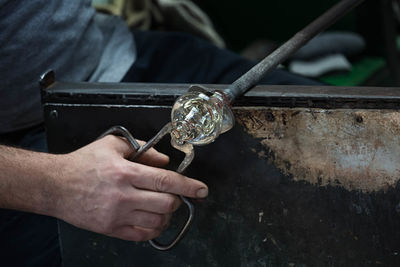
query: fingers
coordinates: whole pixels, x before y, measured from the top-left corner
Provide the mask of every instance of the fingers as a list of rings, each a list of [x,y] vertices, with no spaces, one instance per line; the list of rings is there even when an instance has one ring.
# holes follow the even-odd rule
[[[131,214],[131,220],[125,223],[127,224],[119,227],[108,235],[115,237],[126,240],[133,241],[146,241],[158,237],[164,229],[168,226],[172,214],[164,214],[164,215],[152,213],[141,211],[136,211]]]
[[[171,217],[171,214],[158,214],[156,213],[139,210],[135,210],[125,217],[123,222],[122,223],[122,224],[127,225],[131,225],[152,229],[157,229],[161,231],[165,229],[168,225],[169,221]]]
[[[109,146],[119,154],[123,156],[125,158],[132,154],[135,150],[125,138],[120,137],[110,134],[98,140],[98,142],[104,142],[104,145]]]
[[[126,226],[122,226],[118,228],[110,234],[108,235],[115,237],[125,240],[132,241],[145,241],[156,238],[157,237],[161,234],[161,230],[157,229],[150,229],[137,226],[133,226],[127,225]]]
[[[132,163],[130,173],[132,174],[130,178],[133,186],[137,188],[145,189],[154,191],[159,192],[165,192],[174,194],[181,195],[192,198],[205,198],[208,194],[208,190],[207,186],[203,183],[197,180],[189,178],[175,172],[167,170],[151,167],[144,165],[137,164],[133,165]]]
[[[181,202],[178,196],[172,194],[156,192],[144,190],[141,190],[136,193],[132,194],[135,205],[135,210],[141,210],[159,214],[168,214],[172,213],[178,209],[181,203]]]
[[[147,165],[157,167],[161,167],[166,165],[169,161],[169,157],[166,155],[157,151],[156,149],[152,148],[151,148],[142,155],[137,159],[137,162]],[[145,142],[138,140],[138,141],[141,146],[145,144]]]
[[[101,139],[109,145],[120,155],[125,158],[129,157],[129,156],[136,151],[134,149],[127,139],[113,135],[108,135]],[[169,157],[164,154],[159,152],[153,148],[151,148],[138,158],[138,162],[147,165],[157,167],[161,167],[166,165],[169,161]],[[141,147],[145,142],[137,140]]]

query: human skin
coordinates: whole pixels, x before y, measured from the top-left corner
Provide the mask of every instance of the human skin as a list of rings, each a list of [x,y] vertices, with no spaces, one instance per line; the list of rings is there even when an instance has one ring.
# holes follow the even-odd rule
[[[205,184],[197,180],[189,178],[175,172],[159,168],[167,164],[169,160],[167,156],[151,149],[139,158],[137,163],[125,160],[133,151],[127,141],[119,137],[109,135],[69,154],[54,154],[35,152],[0,145],[0,207],[36,213],[55,217],[81,228],[121,239],[135,241],[142,241],[152,239],[160,235],[167,225],[172,213],[179,207],[180,201],[177,195],[181,195],[191,198],[203,198],[207,196],[209,190]]]

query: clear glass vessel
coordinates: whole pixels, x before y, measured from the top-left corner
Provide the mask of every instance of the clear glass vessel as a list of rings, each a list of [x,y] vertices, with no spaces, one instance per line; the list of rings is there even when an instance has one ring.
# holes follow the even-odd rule
[[[171,135],[178,145],[189,143],[195,145],[204,145],[212,142],[221,134],[231,129],[234,124],[234,117],[231,109],[225,99],[223,94],[217,91],[210,92],[199,86],[192,86],[187,94],[180,96],[173,105],[171,114],[172,128]]]

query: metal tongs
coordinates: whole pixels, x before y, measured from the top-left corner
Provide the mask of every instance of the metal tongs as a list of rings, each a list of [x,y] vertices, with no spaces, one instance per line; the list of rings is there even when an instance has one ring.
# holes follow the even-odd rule
[[[299,32],[269,55],[238,79],[222,92],[225,96],[230,105],[234,102],[235,98],[245,93],[258,82],[267,73],[279,64],[283,62],[291,55],[304,45],[316,35],[324,30],[335,22],[364,0],[342,0],[319,17],[314,21]],[[112,127],[102,134],[100,137],[110,134],[120,135],[126,138],[136,153],[134,153],[127,159],[134,161],[150,148],[154,146],[166,135],[171,132],[172,128],[171,122],[169,122],[150,140],[145,145],[141,146],[127,129],[121,126],[116,126]],[[155,240],[150,240],[149,243],[155,248],[159,250],[167,250],[175,246],[187,231],[193,219],[194,213],[194,206],[186,197],[178,196],[189,209],[189,215],[184,225],[176,237],[168,244],[161,244]],[[183,145],[176,145],[172,142],[173,146],[185,153],[185,157],[177,169],[177,173],[182,173],[190,164],[194,158],[194,150],[192,144],[186,143]]]
[[[121,126],[114,126],[109,129],[102,134],[99,138],[101,138],[109,134],[120,135],[126,138],[132,147],[135,152],[131,154],[127,160],[134,161],[141,156],[141,155],[154,146],[167,134],[171,132],[172,126],[170,122],[169,122],[152,138],[145,144],[141,147],[139,144],[129,131],[125,127]],[[186,232],[193,219],[194,213],[194,207],[192,203],[187,198],[183,196],[179,196],[183,203],[188,207],[189,211],[189,215],[184,225],[174,240],[166,245],[161,245],[158,241],[154,240],[149,241],[150,245],[159,250],[167,250],[175,246],[182,237]],[[185,157],[179,166],[176,172],[183,173],[193,160],[194,156],[194,151],[193,146],[189,149],[182,152],[189,151],[189,153],[185,153]],[[191,144],[185,144],[185,146],[192,146]]]
[[[103,137],[110,134],[119,135],[125,137],[135,152],[131,154],[128,158],[128,160],[134,161],[138,158],[144,153],[148,150],[153,147],[166,135],[171,132],[172,126],[170,121],[151,139],[145,144],[141,147],[139,144],[129,131],[125,127],[121,126],[114,126],[109,129],[100,136],[99,138]],[[150,240],[149,243],[155,248],[159,250],[167,250],[175,246],[176,244],[182,237],[185,234],[193,219],[194,213],[194,206],[185,196],[179,196],[182,201],[187,207],[189,211],[188,217],[184,225],[174,240],[168,244],[164,245],[155,240]],[[194,150],[191,144],[183,145],[190,148],[186,150],[180,150],[185,153],[185,157],[179,166],[176,172],[181,173],[188,167],[194,158]],[[180,148],[177,145],[176,148]]]

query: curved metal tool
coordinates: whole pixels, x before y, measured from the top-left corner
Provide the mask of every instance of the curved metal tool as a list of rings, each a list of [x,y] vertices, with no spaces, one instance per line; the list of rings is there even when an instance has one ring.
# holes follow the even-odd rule
[[[171,123],[167,123],[156,135],[145,144],[141,147],[139,144],[129,131],[125,127],[121,126],[114,126],[109,129],[97,138],[101,138],[105,136],[110,134],[117,135],[125,137],[135,152],[131,154],[128,158],[128,160],[134,161],[138,158],[149,149],[156,145],[166,134],[170,133],[171,129]],[[188,229],[193,219],[194,215],[194,207],[190,200],[185,197],[180,195],[179,197],[182,201],[187,207],[189,211],[188,217],[184,225],[176,237],[168,244],[162,244],[155,240],[149,240],[150,245],[159,250],[164,251],[170,249],[176,245],[182,238]],[[192,145],[188,144],[181,146],[177,145],[173,140],[171,140],[172,146],[181,151],[185,153],[185,157],[179,166],[177,170],[178,173],[182,173],[190,164],[194,157],[194,150]]]

